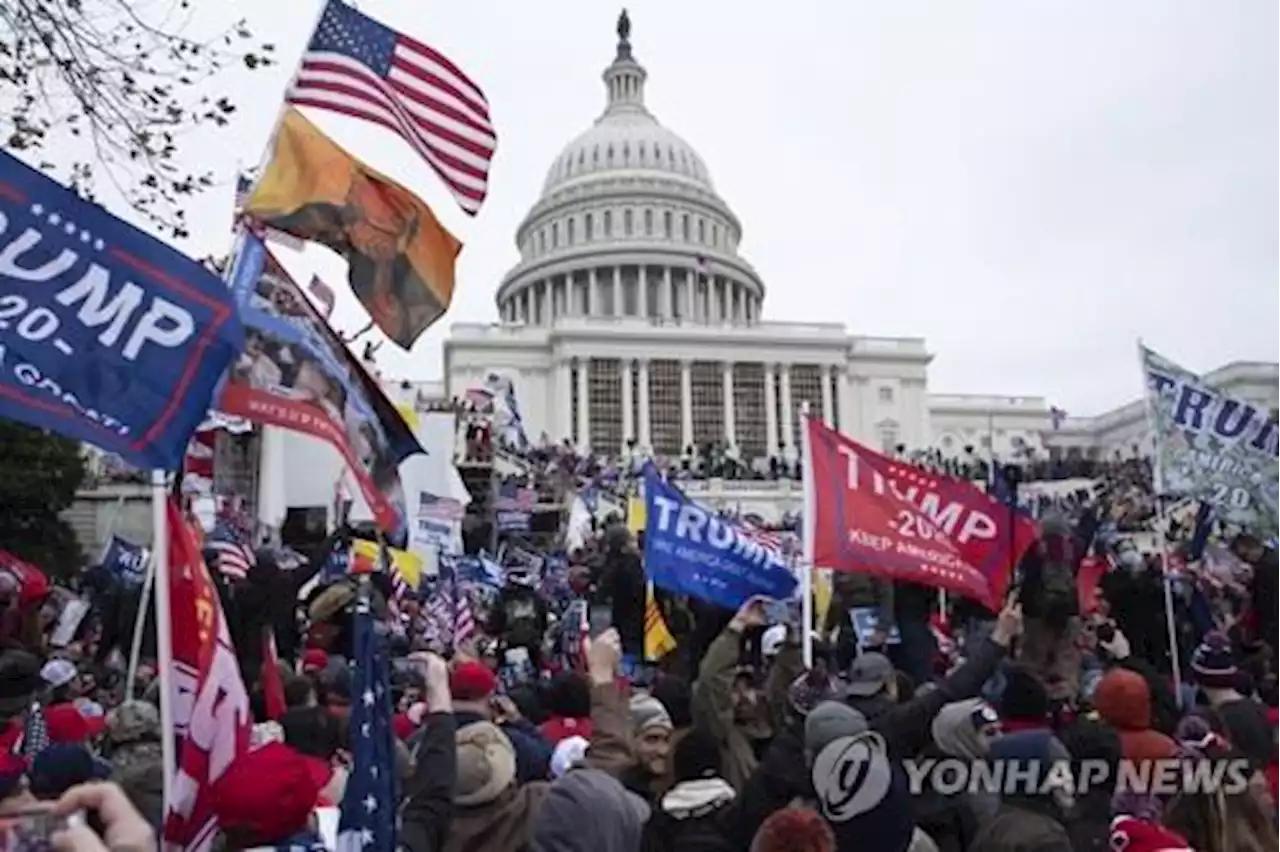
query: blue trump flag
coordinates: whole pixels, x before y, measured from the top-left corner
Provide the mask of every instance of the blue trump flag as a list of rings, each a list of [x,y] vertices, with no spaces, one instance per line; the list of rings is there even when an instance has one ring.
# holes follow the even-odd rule
[[[141,585],[145,578],[148,554],[146,548],[128,542],[114,535],[107,547],[101,560],[102,568],[124,583],[131,586]]]
[[[214,389],[232,357],[243,347],[244,335],[231,293],[217,276],[172,248],[138,230],[6,154],[0,153],[0,415],[98,446],[139,468],[177,469],[191,435],[205,417]]]
[[[677,489],[660,478],[651,465],[644,472],[646,515],[644,560],[646,573],[655,585],[676,593],[698,598],[735,610],[752,596],[761,595],[776,599],[787,598],[795,591],[797,580],[778,552],[759,543],[733,522],[690,500]]]

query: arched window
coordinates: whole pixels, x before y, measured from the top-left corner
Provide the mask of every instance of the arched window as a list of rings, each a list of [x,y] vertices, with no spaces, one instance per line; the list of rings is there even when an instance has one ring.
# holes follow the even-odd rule
[[[653,232],[653,211],[647,208],[644,212],[644,230],[646,236],[652,236]]]
[[[593,226],[594,222],[592,213],[586,213],[584,217],[584,239],[590,241],[593,237]]]
[[[629,237],[633,235],[633,211],[629,208],[624,211],[624,236]]]
[[[551,244],[553,249],[557,248],[559,244],[559,234],[558,223],[552,222],[551,239]]]
[[[700,218],[697,223],[698,239],[698,243],[704,245],[706,244],[706,233],[705,220]]]
[[[576,234],[575,221],[572,217],[567,220],[567,244],[570,246],[574,245]]]
[[[546,234],[545,229],[540,229],[538,233],[538,247],[539,253],[545,253],[546,249]]]
[[[673,216],[672,212],[668,210],[663,212],[663,221],[664,235],[667,239],[671,239],[673,236]]]
[[[690,218],[688,214],[682,214],[682,239],[686,242],[690,242]]]
[[[612,236],[612,218],[610,209],[603,212],[603,225],[602,223],[604,237],[608,238]]]

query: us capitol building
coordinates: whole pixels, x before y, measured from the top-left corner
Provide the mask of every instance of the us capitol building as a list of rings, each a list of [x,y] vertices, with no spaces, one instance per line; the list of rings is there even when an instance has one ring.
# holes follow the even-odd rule
[[[423,392],[459,396],[495,373],[513,382],[527,433],[612,455],[632,440],[660,455],[676,456],[687,446],[727,440],[747,459],[799,449],[798,411],[802,402],[836,428],[877,449],[934,447],[959,456],[967,446],[1000,455],[1025,446],[1045,455],[1132,453],[1145,435],[1145,415],[1139,402],[1096,418],[1069,418],[1054,428],[1049,407],[1043,398],[929,394],[926,377],[931,357],[923,339],[852,336],[842,324],[773,322],[765,320],[766,283],[739,250],[744,226],[715,188],[704,159],[684,140],[659,122],[645,105],[646,70],[634,55],[626,12],[618,21],[617,55],[603,74],[606,99],[603,113],[552,161],[541,194],[515,232],[521,260],[505,275],[495,295],[499,324],[454,324],[444,347],[445,382],[424,384]],[[1276,364],[1234,363],[1208,376],[1226,390],[1276,405]]]
[[[773,322],[765,320],[766,284],[739,250],[744,227],[716,190],[702,156],[646,109],[647,72],[633,54],[626,14],[619,20],[616,56],[603,75],[606,99],[603,114],[552,161],[541,193],[515,233],[520,259],[496,289],[497,324],[455,323],[444,346],[444,380],[387,383],[388,394],[399,401],[459,397],[494,374],[512,380],[528,437],[564,440],[599,454],[616,454],[630,441],[670,458],[689,446],[727,440],[747,459],[799,452],[798,414],[801,404],[862,443],[881,450],[936,448],[946,455],[1010,458],[1023,447],[1045,457],[1109,458],[1147,450],[1149,438],[1142,400],[1094,416],[1057,418],[1044,398],[930,394],[927,381],[931,356],[923,339],[852,336],[842,324]],[[220,442],[216,467],[225,492],[249,495],[271,524],[296,516],[322,533],[343,463],[336,450],[317,438],[270,428],[244,442]],[[798,482],[686,482],[688,492],[715,505],[733,505],[771,517],[801,505]],[[1278,376],[1276,363],[1234,362],[1207,374],[1206,379],[1226,392],[1276,409]],[[77,529],[90,551],[124,528],[114,520],[115,491],[85,495]],[[147,493],[141,485],[131,541],[149,541],[151,519]]]

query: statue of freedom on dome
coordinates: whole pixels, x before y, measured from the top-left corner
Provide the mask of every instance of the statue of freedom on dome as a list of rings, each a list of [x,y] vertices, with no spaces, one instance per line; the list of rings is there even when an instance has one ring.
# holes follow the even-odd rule
[[[624,7],[620,14],[617,23],[617,32],[620,42],[624,43],[629,43],[629,38],[631,30],[631,23],[628,13]]]

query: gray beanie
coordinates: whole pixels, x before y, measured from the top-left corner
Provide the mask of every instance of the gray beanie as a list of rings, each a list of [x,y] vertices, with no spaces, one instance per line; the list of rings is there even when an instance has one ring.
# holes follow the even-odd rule
[[[661,727],[671,731],[674,727],[670,716],[664,705],[657,699],[646,694],[635,694],[630,700],[629,709],[633,731],[639,733],[651,727]]]
[[[805,718],[805,750],[811,760],[833,741],[846,736],[854,736],[869,729],[868,722],[862,713],[839,701],[824,701],[816,706]]]
[[[533,833],[530,845],[532,852],[600,852],[604,850],[637,849],[640,844],[644,827],[650,816],[650,809],[642,799],[626,790],[617,779],[600,770],[587,768],[569,770],[563,777],[551,784],[534,820]]]

